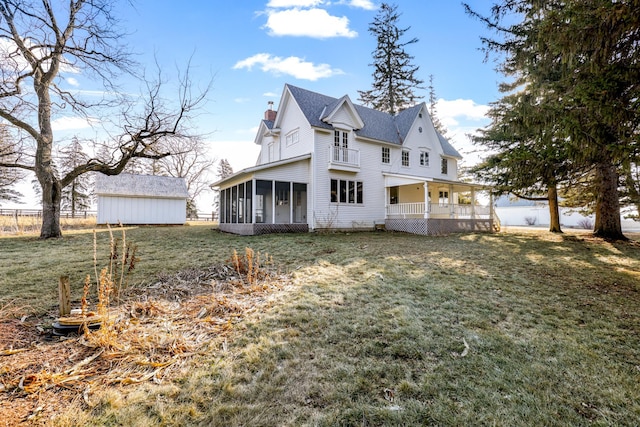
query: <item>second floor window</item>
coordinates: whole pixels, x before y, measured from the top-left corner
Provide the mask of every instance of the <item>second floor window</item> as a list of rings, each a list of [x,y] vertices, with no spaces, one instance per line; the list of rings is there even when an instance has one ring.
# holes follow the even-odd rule
[[[387,164],[390,163],[390,148],[388,147],[382,147],[382,163],[383,163]]]
[[[442,158],[441,161],[441,173],[445,175],[448,174],[448,161],[446,158]]]
[[[422,151],[420,154],[420,166],[425,166],[425,167],[429,166],[429,153],[425,151]]]
[[[344,131],[335,130],[334,133],[334,145],[335,147],[348,148],[348,132]]]
[[[409,151],[403,150],[402,153],[402,166],[408,167],[410,165],[409,162]]]
[[[299,141],[299,132],[300,131],[296,130],[286,135],[286,145],[287,147],[295,144]]]

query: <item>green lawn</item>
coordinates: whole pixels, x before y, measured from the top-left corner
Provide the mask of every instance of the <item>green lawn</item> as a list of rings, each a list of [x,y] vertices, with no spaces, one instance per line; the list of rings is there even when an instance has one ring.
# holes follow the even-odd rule
[[[636,425],[640,417],[640,247],[639,243],[609,243],[573,232],[558,236],[543,232],[512,231],[498,234],[466,234],[427,238],[398,233],[304,234],[240,237],[212,231],[210,226],[130,228],[125,236],[139,245],[139,260],[129,286],[152,281],[158,273],[223,264],[234,250],[242,253],[246,247],[272,255],[274,264],[292,278],[270,306],[237,324],[226,349],[201,356],[185,376],[160,384],[148,383],[110,389],[96,397],[100,401],[89,409],[80,398],[56,422],[60,425],[265,425],[367,425]],[[58,276],[70,274],[77,299],[86,273],[93,273],[93,234],[76,232],[58,241],[40,241],[28,237],[0,238],[0,313],[15,313],[7,307],[19,307],[41,316],[55,309]],[[98,254],[105,253],[107,235],[100,231]],[[0,363],[11,363],[8,355]]]

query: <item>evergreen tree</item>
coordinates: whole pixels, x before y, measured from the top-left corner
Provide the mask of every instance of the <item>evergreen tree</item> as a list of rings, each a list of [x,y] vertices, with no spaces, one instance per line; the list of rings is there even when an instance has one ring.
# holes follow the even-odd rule
[[[218,178],[223,179],[233,175],[234,171],[227,159],[221,159],[219,162],[217,170],[217,174]]]
[[[443,136],[446,136],[447,130],[438,117],[437,110],[437,98],[433,81],[435,80],[433,74],[429,74],[429,84],[428,88],[429,92],[429,114],[433,123],[435,130]]]
[[[18,170],[0,166],[0,202],[5,201],[18,201],[23,195],[12,187],[25,176]],[[0,164],[4,161],[8,162],[12,161],[20,155],[20,150],[14,142],[6,126],[0,126]]]
[[[417,37],[403,43],[402,38],[411,27],[402,29],[397,26],[400,15],[397,11],[397,5],[382,3],[378,13],[368,28],[369,32],[375,36],[377,41],[377,48],[372,52],[374,61],[372,65],[374,69],[372,90],[358,91],[360,101],[365,105],[388,113],[393,115],[402,110],[413,105],[420,98],[415,93],[415,89],[422,89],[421,85],[423,81],[415,77],[419,67],[412,64],[414,57],[405,52],[405,47],[418,42]]]
[[[216,176],[220,179],[224,179],[234,174],[233,169],[227,159],[221,159],[218,164],[217,172]],[[216,190],[214,195],[213,210],[213,214],[212,219],[215,220],[215,216],[219,210],[220,202],[220,196],[219,191]]]
[[[595,235],[615,239],[624,239],[620,223],[619,176],[621,164],[637,150],[640,121],[638,110],[640,71],[640,6],[637,1],[623,0],[613,2],[609,0],[551,0],[544,2],[529,0],[504,0],[492,7],[491,17],[479,16],[466,5],[467,10],[501,35],[500,39],[482,39],[488,52],[497,52],[503,55],[502,70],[507,76],[519,76],[513,87],[525,80],[534,98],[542,106],[552,105],[557,115],[548,123],[558,127],[556,142],[564,145],[562,150],[578,176],[591,172],[594,193]]]
[[[552,124],[555,114],[551,105],[541,105],[526,89],[517,93],[508,95],[492,105],[488,115],[492,120],[491,124],[480,131],[480,135],[473,137],[474,142],[483,146],[493,152],[484,161],[472,168],[472,172],[480,179],[493,185],[495,194],[500,195],[510,193],[529,200],[548,201],[550,213],[550,232],[561,232],[558,197],[558,185],[569,177],[570,171],[563,145],[558,134],[558,129]]]
[[[75,218],[76,213],[90,208],[93,197],[92,189],[93,185],[93,174],[87,173],[75,177],[67,186],[62,189],[61,209],[70,211],[72,218]],[[74,136],[69,146],[60,149],[60,168],[63,174],[67,174],[72,172],[88,162],[89,157],[85,152],[79,139]]]

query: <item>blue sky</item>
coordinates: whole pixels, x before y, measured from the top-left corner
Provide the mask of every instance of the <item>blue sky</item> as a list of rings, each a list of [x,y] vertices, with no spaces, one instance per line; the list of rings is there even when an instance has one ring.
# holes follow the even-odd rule
[[[163,70],[164,78],[177,79],[177,68],[184,69],[191,57],[193,80],[203,86],[213,77],[213,83],[207,102],[196,123],[198,133],[207,133],[212,157],[228,159],[235,171],[255,164],[259,149],[253,142],[257,128],[271,100],[277,109],[284,84],[288,83],[335,97],[347,95],[357,104],[358,90],[370,89],[372,82],[371,54],[377,43],[367,28],[377,13],[380,2],[369,0],[249,0],[227,1],[195,0],[180,2],[165,0],[136,0],[132,9],[126,1],[119,4],[118,14],[124,18],[123,25],[130,33],[127,41],[142,66],[154,72],[154,55]],[[495,63],[484,61],[484,53],[480,51],[480,36],[488,34],[481,23],[465,14],[462,4],[456,0],[395,1],[401,14],[399,27],[410,27],[405,36],[407,41],[415,36],[420,41],[407,47],[419,68],[418,77],[426,82],[433,73],[440,120],[449,128],[448,136],[454,145],[466,158],[467,165],[477,161],[466,134],[489,123],[484,116],[489,103],[499,98],[498,83],[504,79],[494,71]],[[66,132],[81,133],[86,124],[68,117],[57,124]],[[90,82],[77,75],[69,74],[67,83],[80,89],[89,89]],[[468,0],[471,7],[485,13],[491,4],[485,0]],[[427,99],[429,93],[425,90],[417,93]],[[198,205],[201,210],[209,210],[205,202]]]
[[[235,171],[254,164],[259,149],[252,142],[268,101],[274,101],[277,108],[284,84],[288,83],[335,97],[347,94],[357,103],[357,90],[369,89],[372,83],[371,52],[376,48],[376,40],[368,33],[368,26],[375,16],[380,3],[369,0],[312,0],[190,1],[187,8],[180,2],[139,0],[129,18],[136,32],[131,37],[134,46],[145,52],[142,59],[149,60],[153,51],[167,72],[175,71],[175,64],[182,65],[193,55],[192,63],[204,82],[213,75],[213,84],[205,114],[200,121],[203,131],[210,132],[212,154],[218,158],[228,158]],[[410,27],[405,38],[417,37],[420,41],[406,48],[420,68],[418,76],[426,82],[431,73],[434,77],[440,119],[450,127],[450,137],[459,150],[464,152],[465,134],[488,123],[483,117],[488,103],[498,98],[497,84],[502,78],[494,72],[495,63],[485,63],[479,36],[487,32],[479,22],[466,15],[460,2],[448,0],[397,1],[401,27]],[[470,1],[471,6],[485,11],[488,6],[487,0]],[[421,93],[427,99],[426,90]]]

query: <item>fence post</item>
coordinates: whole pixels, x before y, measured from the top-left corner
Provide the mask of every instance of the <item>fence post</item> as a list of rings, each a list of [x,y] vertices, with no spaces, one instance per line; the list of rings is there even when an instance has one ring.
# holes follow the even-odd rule
[[[60,276],[59,281],[59,305],[60,317],[66,316],[70,314],[70,283],[69,276]]]

